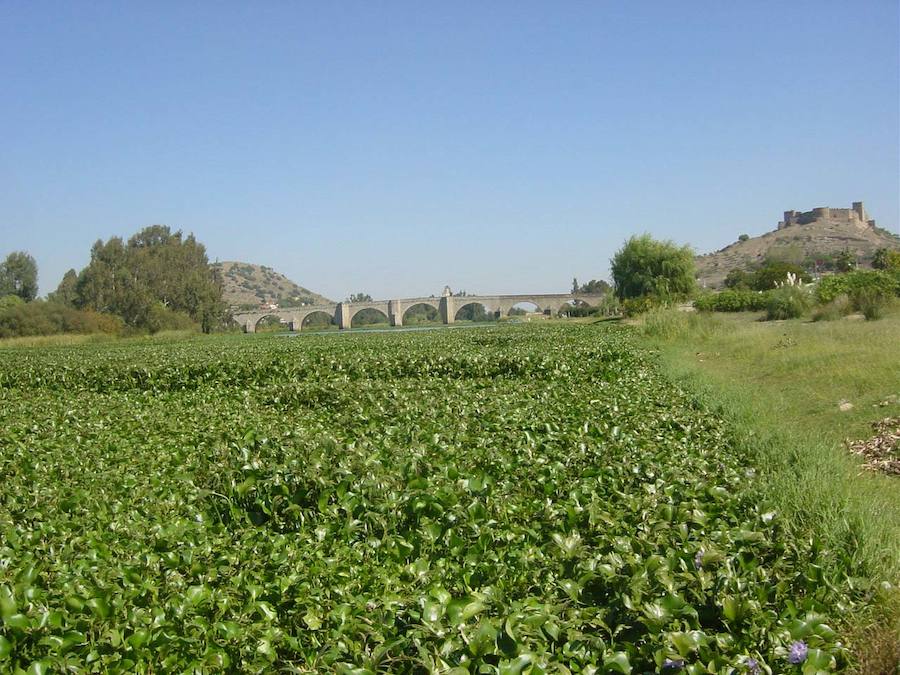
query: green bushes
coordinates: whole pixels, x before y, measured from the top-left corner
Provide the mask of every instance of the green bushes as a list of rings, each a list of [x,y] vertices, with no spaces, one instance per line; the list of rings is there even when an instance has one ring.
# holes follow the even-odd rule
[[[786,286],[767,293],[766,308],[766,320],[777,320],[798,318],[802,316],[811,308],[811,297],[807,290],[796,286]]]
[[[35,301],[30,303],[14,304],[0,310],[0,338],[55,335],[62,333],[76,333],[80,334],[95,333],[119,334],[125,325],[119,317],[90,311],[77,310],[54,302]]]
[[[883,289],[864,286],[851,290],[850,299],[854,308],[863,314],[866,320],[876,320],[882,318],[886,309],[893,299],[893,295],[885,293]]]
[[[844,294],[838,296],[830,302],[820,305],[814,310],[812,317],[813,321],[829,321],[841,319],[853,312],[853,306],[848,296]]]
[[[621,310],[623,315],[630,318],[643,314],[658,306],[659,303],[655,301],[653,297],[649,296],[641,296],[643,297],[630,298],[626,299],[621,302]]]
[[[696,308],[701,311],[724,312],[761,311],[766,308],[768,294],[764,293],[740,289],[742,290],[726,290],[721,292],[700,297],[694,303]]]
[[[840,295],[852,296],[855,290],[866,288],[885,296],[896,295],[900,292],[900,280],[897,275],[880,270],[859,270],[849,273],[824,277],[818,284],[816,288],[816,299],[821,305],[830,302]]]
[[[888,307],[900,292],[900,275],[882,270],[858,270],[847,274],[830,276],[821,280],[816,289],[816,298],[825,311],[816,313],[819,319],[836,318],[833,311],[824,309],[836,303],[845,309],[848,305],[853,311],[861,312],[867,320],[875,320],[881,318]]]

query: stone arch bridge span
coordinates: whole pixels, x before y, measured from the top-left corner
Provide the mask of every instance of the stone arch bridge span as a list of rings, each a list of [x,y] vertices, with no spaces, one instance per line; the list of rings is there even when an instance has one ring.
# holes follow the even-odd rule
[[[234,320],[242,326],[245,332],[252,333],[262,319],[273,316],[288,324],[293,331],[301,330],[304,320],[313,314],[322,313],[329,315],[340,329],[349,329],[356,314],[363,310],[369,309],[378,311],[385,315],[392,326],[402,326],[406,310],[416,305],[423,304],[433,307],[437,311],[442,323],[451,324],[455,322],[457,312],[467,305],[480,304],[497,317],[508,316],[511,309],[519,303],[533,303],[542,313],[555,314],[565,307],[574,304],[596,305],[604,296],[599,294],[570,294],[495,295],[423,297],[352,303],[346,302],[278,309],[243,312],[233,315]]]

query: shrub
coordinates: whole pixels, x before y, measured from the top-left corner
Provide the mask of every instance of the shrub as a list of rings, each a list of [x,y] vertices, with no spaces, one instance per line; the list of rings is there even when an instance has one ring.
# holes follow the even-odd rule
[[[633,317],[641,315],[654,308],[657,304],[654,299],[648,296],[633,298],[627,299],[621,302],[621,310],[625,317]]]
[[[862,286],[851,290],[850,299],[854,309],[862,313],[866,320],[876,320],[882,318],[886,309],[893,299],[893,294],[879,288],[870,286]]]
[[[173,330],[183,330],[196,329],[197,325],[187,313],[173,311],[158,302],[150,307],[146,321],[146,328],[152,334],[162,331]]]
[[[900,280],[896,274],[880,270],[857,270],[849,273],[829,276],[819,281],[815,292],[817,303],[825,304],[830,302],[840,295],[847,295],[853,297],[854,292],[864,288],[870,288],[873,292],[887,296],[900,294]]]
[[[700,297],[694,303],[695,307],[701,311],[725,312],[760,311],[767,308],[767,294],[748,290],[726,290],[721,292]]]
[[[809,309],[811,302],[810,294],[800,287],[792,286],[785,286],[767,293],[766,314],[766,320],[776,320],[798,318],[804,315]]]
[[[640,329],[643,334],[648,336],[666,339],[672,339],[685,332],[689,325],[688,314],[675,308],[654,307],[644,313]]]
[[[769,290],[775,288],[776,284],[784,283],[790,273],[798,278],[801,282],[806,283],[810,282],[811,278],[807,271],[800,265],[794,263],[774,260],[776,261],[768,261],[765,265],[755,272],[752,287],[759,291]]]
[[[829,302],[817,307],[812,316],[813,321],[826,321],[837,320],[852,313],[853,307],[849,297],[845,294],[838,296]]]
[[[58,303],[42,301],[35,301],[25,304],[17,304],[0,311],[0,338],[54,335],[62,333],[74,333],[78,334],[99,333],[117,334],[122,331],[124,324],[120,317],[86,310],[77,310]]]
[[[13,307],[24,305],[25,301],[17,295],[8,295],[0,296],[0,312]]]

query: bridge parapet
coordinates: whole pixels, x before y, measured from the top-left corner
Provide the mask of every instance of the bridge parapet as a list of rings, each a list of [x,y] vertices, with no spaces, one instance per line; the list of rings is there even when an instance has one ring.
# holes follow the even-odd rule
[[[566,305],[579,302],[594,306],[606,296],[600,294],[513,294],[424,297],[352,303],[346,302],[237,313],[233,315],[234,320],[248,333],[253,333],[262,319],[273,316],[290,325],[291,330],[299,331],[305,319],[312,314],[322,312],[331,316],[340,329],[349,329],[356,314],[366,309],[374,309],[384,314],[393,326],[402,326],[404,312],[414,305],[425,304],[435,308],[439,313],[442,323],[451,325],[455,320],[456,312],[464,306],[475,303],[481,304],[490,310],[506,316],[517,303],[528,302],[535,305],[542,311],[557,312]]]

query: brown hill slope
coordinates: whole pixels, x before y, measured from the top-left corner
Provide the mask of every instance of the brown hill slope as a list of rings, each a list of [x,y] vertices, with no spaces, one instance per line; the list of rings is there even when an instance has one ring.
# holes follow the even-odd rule
[[[219,270],[224,283],[224,299],[231,308],[243,308],[256,307],[264,302],[277,304],[283,307],[305,304],[324,304],[332,301],[299,285],[269,267],[236,261],[213,262],[212,267]]]
[[[790,250],[799,254],[805,262],[825,261],[846,250],[857,258],[858,263],[863,266],[869,266],[875,251],[881,248],[900,249],[900,237],[875,225],[875,221],[869,219],[861,202],[856,202],[851,209],[819,208],[800,213],[793,211],[785,212],[785,218],[774,231],[731,244],[718,251],[696,257],[699,284],[705,287],[721,287],[728,272],[734,269],[750,269],[761,264],[769,253],[775,250]]]

